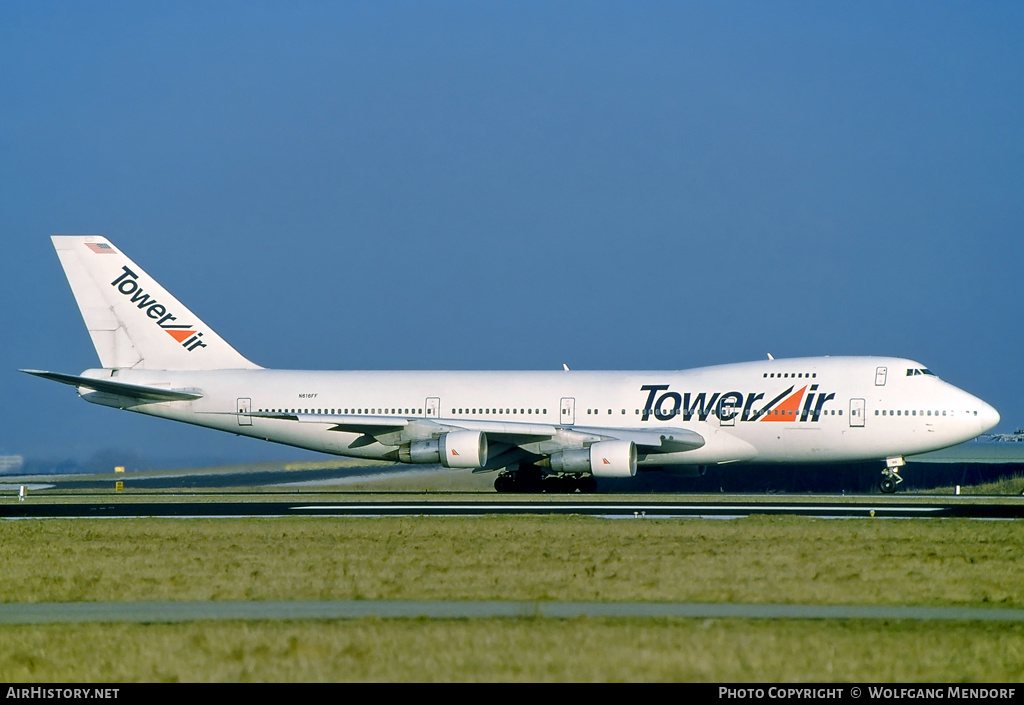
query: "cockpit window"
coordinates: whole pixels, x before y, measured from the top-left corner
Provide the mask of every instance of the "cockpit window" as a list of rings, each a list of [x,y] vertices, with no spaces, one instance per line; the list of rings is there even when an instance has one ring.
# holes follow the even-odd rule
[[[922,375],[935,375],[929,369],[923,368],[915,368],[911,369],[907,369],[906,374],[907,376]]]

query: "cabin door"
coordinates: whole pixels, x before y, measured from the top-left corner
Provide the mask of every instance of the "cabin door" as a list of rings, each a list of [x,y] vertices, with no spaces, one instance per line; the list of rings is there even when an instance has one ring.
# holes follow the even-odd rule
[[[237,398],[237,418],[239,426],[252,426],[252,418],[248,415],[251,410],[251,398]]]
[[[864,427],[866,422],[865,411],[866,404],[864,399],[850,399],[850,410],[849,421],[850,427]]]
[[[575,423],[575,399],[570,397],[561,399],[560,408],[560,418],[559,423],[562,425],[571,425]]]

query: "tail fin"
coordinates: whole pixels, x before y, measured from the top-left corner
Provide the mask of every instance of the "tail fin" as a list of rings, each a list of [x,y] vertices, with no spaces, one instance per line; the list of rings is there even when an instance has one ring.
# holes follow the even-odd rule
[[[53,236],[52,240],[103,367],[113,368],[188,370],[259,368],[235,350],[127,257],[102,236]]]

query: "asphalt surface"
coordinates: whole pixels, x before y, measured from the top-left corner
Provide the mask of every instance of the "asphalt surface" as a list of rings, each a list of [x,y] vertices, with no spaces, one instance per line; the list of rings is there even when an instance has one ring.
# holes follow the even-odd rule
[[[211,620],[328,620],[374,618],[420,619],[521,618],[571,619],[580,617],[677,618],[713,619],[718,618],[761,619],[971,621],[1024,623],[1024,610],[949,607],[862,606],[761,604],[524,602],[500,601],[368,601],[294,601],[238,602],[224,601],[57,603],[0,603],[0,624],[103,623],[172,623]]]
[[[798,501],[759,498],[743,500],[618,500],[606,501],[590,496],[587,500],[569,501],[560,498],[506,499],[504,495],[472,500],[411,500],[404,494],[392,501],[368,501],[357,496],[340,500],[318,500],[300,495],[276,495],[272,501],[252,500],[255,495],[245,494],[234,500],[218,497],[178,498],[174,501],[120,498],[113,502],[99,497],[53,499],[29,496],[24,502],[11,497],[0,503],[0,518],[95,517],[260,517],[283,516],[479,516],[500,514],[509,515],[582,515],[615,518],[729,518],[756,515],[792,515],[828,518],[936,518],[1024,519],[1024,500],[1012,502],[944,497],[920,498],[911,503],[867,497],[836,497],[802,498]]]

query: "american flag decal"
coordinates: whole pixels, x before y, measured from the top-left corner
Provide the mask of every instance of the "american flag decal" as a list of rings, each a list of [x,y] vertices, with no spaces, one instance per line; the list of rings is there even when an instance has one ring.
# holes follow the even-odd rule
[[[88,248],[95,253],[104,254],[116,254],[116,251],[109,244],[103,243],[84,243]]]

